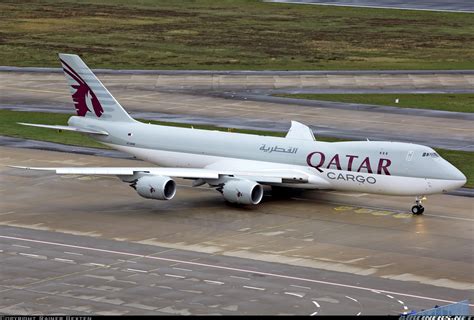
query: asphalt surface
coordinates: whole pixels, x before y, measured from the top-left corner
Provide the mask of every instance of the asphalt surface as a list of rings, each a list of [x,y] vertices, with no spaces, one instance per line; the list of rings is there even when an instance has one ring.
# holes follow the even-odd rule
[[[259,101],[264,102],[277,103],[289,105],[297,105],[320,108],[322,107],[329,108],[333,110],[352,110],[374,112],[382,112],[385,114],[396,114],[412,116],[435,117],[449,119],[474,120],[474,113],[468,113],[426,109],[404,108],[356,103],[344,103],[320,100],[301,99],[272,96],[272,94],[280,93],[273,90],[268,91],[248,92],[241,93],[231,92],[217,93],[214,95],[230,99]],[[412,90],[404,93],[444,93],[474,93],[474,88],[468,92],[467,91],[459,92],[428,92],[425,90]],[[310,93],[339,93],[337,92],[310,92],[306,91],[302,92],[299,90],[292,91],[286,90],[281,93],[289,94]],[[349,92],[342,90],[338,90],[342,93],[381,93],[375,89],[371,92]],[[398,91],[396,93],[403,93]]]
[[[129,75],[106,74],[98,76],[129,112],[143,118],[210,124],[226,127],[248,128],[283,131],[288,129],[290,120],[296,120],[311,126],[315,131],[316,136],[330,136],[353,140],[384,140],[410,142],[448,149],[472,151],[474,147],[472,140],[474,132],[472,125],[472,114],[446,114],[421,110],[382,108],[322,102],[293,102],[288,104],[268,95],[268,90],[288,91],[303,90],[377,90],[381,92],[399,90],[424,90],[428,91],[473,90],[474,74],[436,73],[429,74],[414,74],[312,75],[271,76],[257,75]],[[71,99],[62,74],[53,73],[2,72],[0,76],[0,86],[3,90],[0,100],[0,108],[36,110],[54,110],[63,109],[72,112]]]
[[[163,247],[121,242],[35,230],[0,226],[0,255],[2,259],[2,271],[0,279],[0,314],[49,314],[53,309],[62,314],[87,314],[108,315],[121,314],[196,315],[201,314],[308,315],[341,314],[357,315],[366,314],[403,314],[412,309],[418,310],[448,302],[444,299],[404,292],[409,288],[391,280],[360,281],[358,285],[353,284],[359,278],[338,272],[316,271],[312,269],[230,257],[218,257],[214,255],[182,250],[173,250]],[[462,291],[435,289],[436,294],[463,299],[466,293]],[[430,286],[419,286],[423,289],[430,290]]]
[[[96,74],[129,75],[209,75],[218,76],[222,75],[241,76],[290,76],[313,75],[317,76],[324,75],[405,75],[409,74],[420,75],[447,74],[445,75],[474,75],[474,70],[384,70],[300,70],[296,71],[292,70],[206,70],[149,70],[129,69],[125,70],[103,69],[91,69]],[[63,74],[62,68],[42,67],[28,67],[0,66],[0,72],[36,73],[56,73]]]
[[[127,185],[114,178],[58,176],[43,172],[30,172],[6,167],[7,164],[48,166],[147,166],[145,162],[45,151],[0,147],[0,180],[4,187],[0,191],[0,224],[0,252],[2,264],[0,275],[0,314],[37,314],[54,312],[69,314],[347,314],[397,314],[474,298],[472,211],[472,199],[445,195],[431,196],[425,204],[425,216],[413,216],[407,212],[413,200],[409,197],[392,197],[332,192],[309,192],[289,198],[266,197],[261,205],[249,209],[226,205],[219,193],[207,188],[189,188],[189,182],[179,180],[177,198],[166,202],[142,199]]]
[[[360,130],[348,128],[334,128],[323,125],[309,125],[316,137],[331,137],[343,139],[360,141],[368,139],[375,140],[395,141],[428,145],[435,148],[441,148],[451,150],[474,151],[474,143],[470,136],[463,137],[462,139],[454,139],[450,137],[428,136],[423,137],[414,135],[410,136],[405,132],[400,131],[387,133],[387,130],[381,131],[371,130],[368,128],[364,130]],[[130,112],[131,116],[138,119],[152,120],[192,124],[211,125],[215,127],[259,130],[281,132],[287,132],[290,127],[290,122],[281,120],[273,120],[226,117],[222,116],[216,117],[200,115],[173,114],[154,112]],[[70,106],[65,105],[64,108],[58,107],[54,108],[37,106],[33,107],[19,106],[8,107],[0,105],[0,109],[24,111],[33,111],[63,113],[70,114]],[[42,143],[38,143],[35,148],[41,148]],[[34,141],[28,142],[33,148]],[[440,117],[438,120],[443,121]],[[463,122],[468,121],[463,119]]]
[[[411,197],[390,197],[356,193],[310,192],[284,199],[266,196],[262,204],[251,208],[228,206],[217,191],[205,188],[191,188],[188,181],[179,181],[177,198],[165,202],[142,199],[128,186],[113,178],[58,176],[42,172],[25,172],[6,165],[65,166],[148,166],[145,162],[128,159],[113,151],[74,147],[74,154],[33,149],[56,149],[54,145],[2,137],[2,143],[16,148],[0,147],[0,252],[2,263],[0,274],[0,313],[15,314],[67,313],[78,314],[396,314],[474,298],[472,198],[438,195],[429,197],[424,215],[416,217],[408,213],[413,201]],[[217,74],[106,74],[98,76],[130,113],[137,117],[189,123],[210,123],[228,127],[248,127],[267,130],[287,130],[291,118],[312,125],[318,135],[358,137],[401,139],[470,150],[473,136],[472,120],[463,118],[369,111],[257,101],[238,95],[273,90],[373,90],[376,83],[379,90],[472,90],[474,74],[435,73],[426,74],[237,75]],[[5,108],[69,113],[73,110],[63,76],[53,72],[1,72],[0,77],[0,106]]]
[[[371,8],[380,8],[399,9],[418,10],[436,11],[451,12],[474,12],[474,3],[470,0],[418,0],[414,1],[406,0],[270,0],[270,2],[279,2],[286,3],[305,4],[322,5],[343,6]]]

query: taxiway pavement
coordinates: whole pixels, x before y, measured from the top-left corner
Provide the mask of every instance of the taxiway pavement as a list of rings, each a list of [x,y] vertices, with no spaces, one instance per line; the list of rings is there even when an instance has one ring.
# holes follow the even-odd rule
[[[47,313],[53,311],[70,314],[210,314],[399,314],[474,297],[473,254],[473,198],[439,195],[428,197],[425,216],[413,216],[407,212],[413,199],[406,197],[392,197],[332,192],[308,192],[290,199],[265,198],[261,205],[251,208],[242,208],[226,205],[219,193],[212,189],[189,187],[189,182],[179,181],[178,195],[171,201],[154,201],[141,198],[128,186],[115,178],[59,176],[10,168],[5,165],[70,166],[147,166],[145,162],[45,151],[0,147],[0,253],[2,261],[0,276],[0,312],[10,314]]]
[[[62,176],[11,169],[5,165],[66,166],[147,166],[110,151],[81,150],[108,157],[0,147],[0,252],[2,263],[0,274],[0,312],[10,314],[48,313],[52,310],[73,314],[286,314],[398,314],[474,297],[473,202],[472,198],[440,195],[429,197],[424,216],[415,217],[408,213],[413,198],[330,192],[308,192],[290,199],[266,198],[262,204],[254,208],[228,206],[214,189],[191,188],[187,181],[180,181],[176,199],[164,202],[141,199],[131,188],[114,178]],[[118,73],[98,74],[100,78],[127,110],[139,117],[181,122],[211,123],[229,127],[248,127],[271,130],[285,130],[292,119],[312,125],[318,135],[365,137],[417,142],[471,151],[473,130],[470,118],[398,113],[380,109],[360,111],[321,105],[284,104],[265,101],[252,101],[243,94],[268,93],[275,90],[386,91],[472,92],[474,72],[404,72],[255,73]],[[72,112],[71,99],[62,74],[42,72],[0,72],[0,107],[13,109]],[[31,148],[49,148],[35,143]]]
[[[369,73],[300,75],[292,73],[275,75],[259,74],[246,75],[198,74],[103,74],[98,76],[126,109],[137,116],[152,117],[179,122],[198,122],[230,127],[249,127],[266,130],[287,130],[290,120],[300,121],[314,128],[316,136],[333,136],[348,139],[363,140],[367,138],[375,140],[407,141],[450,149],[473,151],[472,137],[474,133],[471,115],[463,114],[453,117],[425,111],[416,112],[412,110],[392,112],[386,109],[366,108],[362,113],[357,106],[353,110],[347,107],[333,108],[334,103],[316,102],[309,105],[295,103],[285,104],[266,101],[252,101],[250,97],[242,93],[249,92],[254,96],[260,91],[268,101],[268,90],[288,90],[294,92],[295,88],[325,90],[389,90],[441,92],[460,91],[473,92],[474,72],[450,73],[433,71],[429,73]],[[54,110],[61,109],[73,112],[70,94],[62,74],[43,72],[0,72],[1,108],[40,110]]]

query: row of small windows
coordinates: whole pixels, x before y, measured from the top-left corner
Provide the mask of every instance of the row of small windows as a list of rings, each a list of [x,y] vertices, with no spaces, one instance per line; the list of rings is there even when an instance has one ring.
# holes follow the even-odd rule
[[[427,153],[429,152],[424,152],[422,155],[422,157],[431,157],[436,158],[440,156],[435,152]]]

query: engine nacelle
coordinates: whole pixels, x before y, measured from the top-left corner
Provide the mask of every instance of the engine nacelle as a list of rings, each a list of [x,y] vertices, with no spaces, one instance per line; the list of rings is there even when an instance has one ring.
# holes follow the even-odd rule
[[[243,204],[250,204],[254,205],[259,204],[263,197],[263,186],[253,181],[247,180],[230,180],[223,185],[222,189],[222,193],[225,200],[232,203]]]
[[[169,177],[163,176],[155,176],[151,175],[149,176],[144,176],[139,178],[134,186],[138,194],[144,198],[162,200],[170,200],[175,196],[176,192],[176,182]]]

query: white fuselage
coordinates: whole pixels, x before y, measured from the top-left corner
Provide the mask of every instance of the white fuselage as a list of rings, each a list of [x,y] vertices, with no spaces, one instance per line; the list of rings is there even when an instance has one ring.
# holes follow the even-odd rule
[[[461,187],[467,181],[463,174],[429,147],[414,144],[390,142],[366,141],[326,143],[322,142],[244,134],[153,125],[137,122],[124,124],[119,122],[107,122],[73,116],[68,123],[71,125],[109,132],[107,137],[98,137],[99,141],[115,149],[129,153],[139,158],[161,166],[218,169],[233,169],[250,168],[254,170],[277,169],[294,169],[303,171],[327,182],[323,187],[320,183],[290,183],[286,186],[298,188],[318,188],[395,195],[423,195],[444,192]]]

